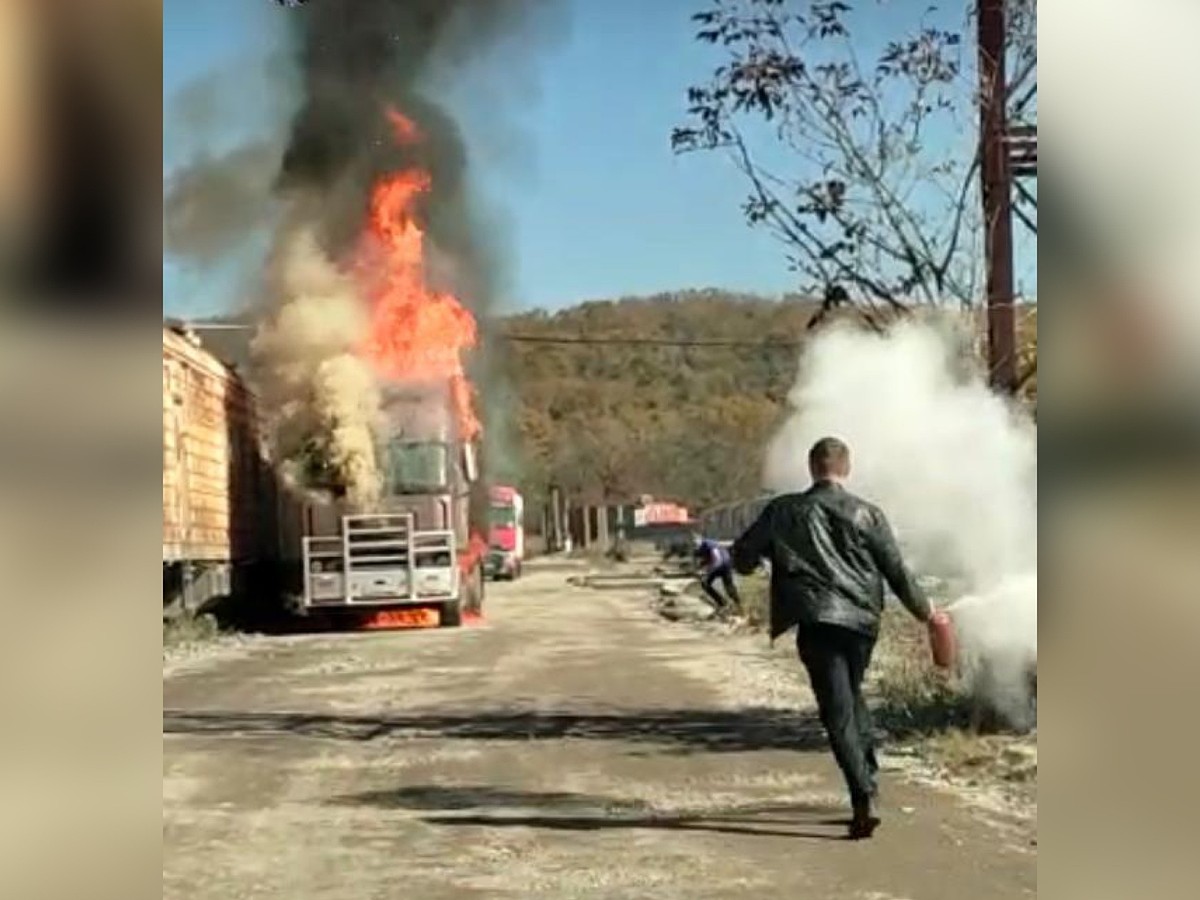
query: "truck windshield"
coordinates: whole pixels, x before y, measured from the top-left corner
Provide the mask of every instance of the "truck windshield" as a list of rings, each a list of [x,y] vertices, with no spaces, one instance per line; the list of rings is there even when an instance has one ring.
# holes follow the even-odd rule
[[[447,463],[448,455],[446,446],[438,443],[411,443],[391,442],[386,447],[387,489],[390,494],[408,494],[444,489],[448,482]]]
[[[512,505],[500,506],[490,506],[489,515],[489,523],[491,526],[506,527],[511,527],[516,525],[516,514],[515,509]]]

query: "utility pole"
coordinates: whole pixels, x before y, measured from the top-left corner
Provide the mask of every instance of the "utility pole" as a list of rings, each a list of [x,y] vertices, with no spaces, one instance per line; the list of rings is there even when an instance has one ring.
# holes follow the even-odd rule
[[[556,485],[552,485],[549,490],[550,500],[549,506],[550,510],[550,549],[553,553],[563,549],[565,536],[568,528],[561,489]]]
[[[1012,183],[1007,135],[1006,19],[1005,0],[978,0],[978,59],[981,107],[980,132],[981,190],[985,233],[988,357],[991,386],[998,391],[1012,395],[1017,388],[1017,365],[1013,262]]]

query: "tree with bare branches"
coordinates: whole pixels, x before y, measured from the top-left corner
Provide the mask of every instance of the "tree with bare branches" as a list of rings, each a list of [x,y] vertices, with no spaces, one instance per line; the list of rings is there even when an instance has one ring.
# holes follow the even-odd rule
[[[914,303],[974,305],[981,291],[983,232],[978,196],[978,107],[972,51],[963,37],[970,9],[955,23],[932,7],[910,18],[902,33],[873,50],[854,33],[870,11],[836,0],[800,4],[779,0],[710,0],[709,7],[693,16],[698,40],[723,48],[727,56],[706,83],[688,89],[688,120],[670,136],[676,152],[722,151],[749,181],[750,192],[742,210],[751,225],[766,228],[784,243],[789,264],[801,277],[803,288],[824,299],[822,314],[839,305],[855,306],[873,323],[882,313],[906,310]],[[1011,18],[1010,46],[1024,62],[1036,66],[1034,0],[1021,0]],[[892,3],[894,14],[907,15]]]

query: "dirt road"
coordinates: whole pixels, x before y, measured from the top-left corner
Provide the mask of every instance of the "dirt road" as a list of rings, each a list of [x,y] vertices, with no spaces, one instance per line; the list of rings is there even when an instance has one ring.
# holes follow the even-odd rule
[[[490,590],[486,625],[469,629],[268,639],[224,659],[194,662],[164,677],[164,899],[341,898],[724,898],[778,896],[848,900],[982,900],[1036,896],[1036,852],[987,824],[947,795],[883,778],[885,823],[872,842],[843,841],[846,812],[834,769],[806,704],[812,701],[799,676],[783,685],[765,667],[762,638],[716,640],[693,627],[661,622],[637,593],[606,593],[567,587],[562,572],[534,571],[519,582]]]

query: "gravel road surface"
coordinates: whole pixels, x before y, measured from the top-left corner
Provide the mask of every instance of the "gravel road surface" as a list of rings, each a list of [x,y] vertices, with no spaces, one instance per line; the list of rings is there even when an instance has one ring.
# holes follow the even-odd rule
[[[950,795],[884,775],[883,826],[869,843],[843,840],[847,810],[801,674],[782,677],[761,636],[718,639],[694,627],[664,622],[652,613],[643,593],[569,587],[564,572],[531,566],[517,583],[490,586],[484,625],[460,629],[264,638],[164,667],[164,898],[322,900],[505,898],[804,898],[808,900],[987,900],[1036,896],[1036,849],[1017,833],[988,821]]]

